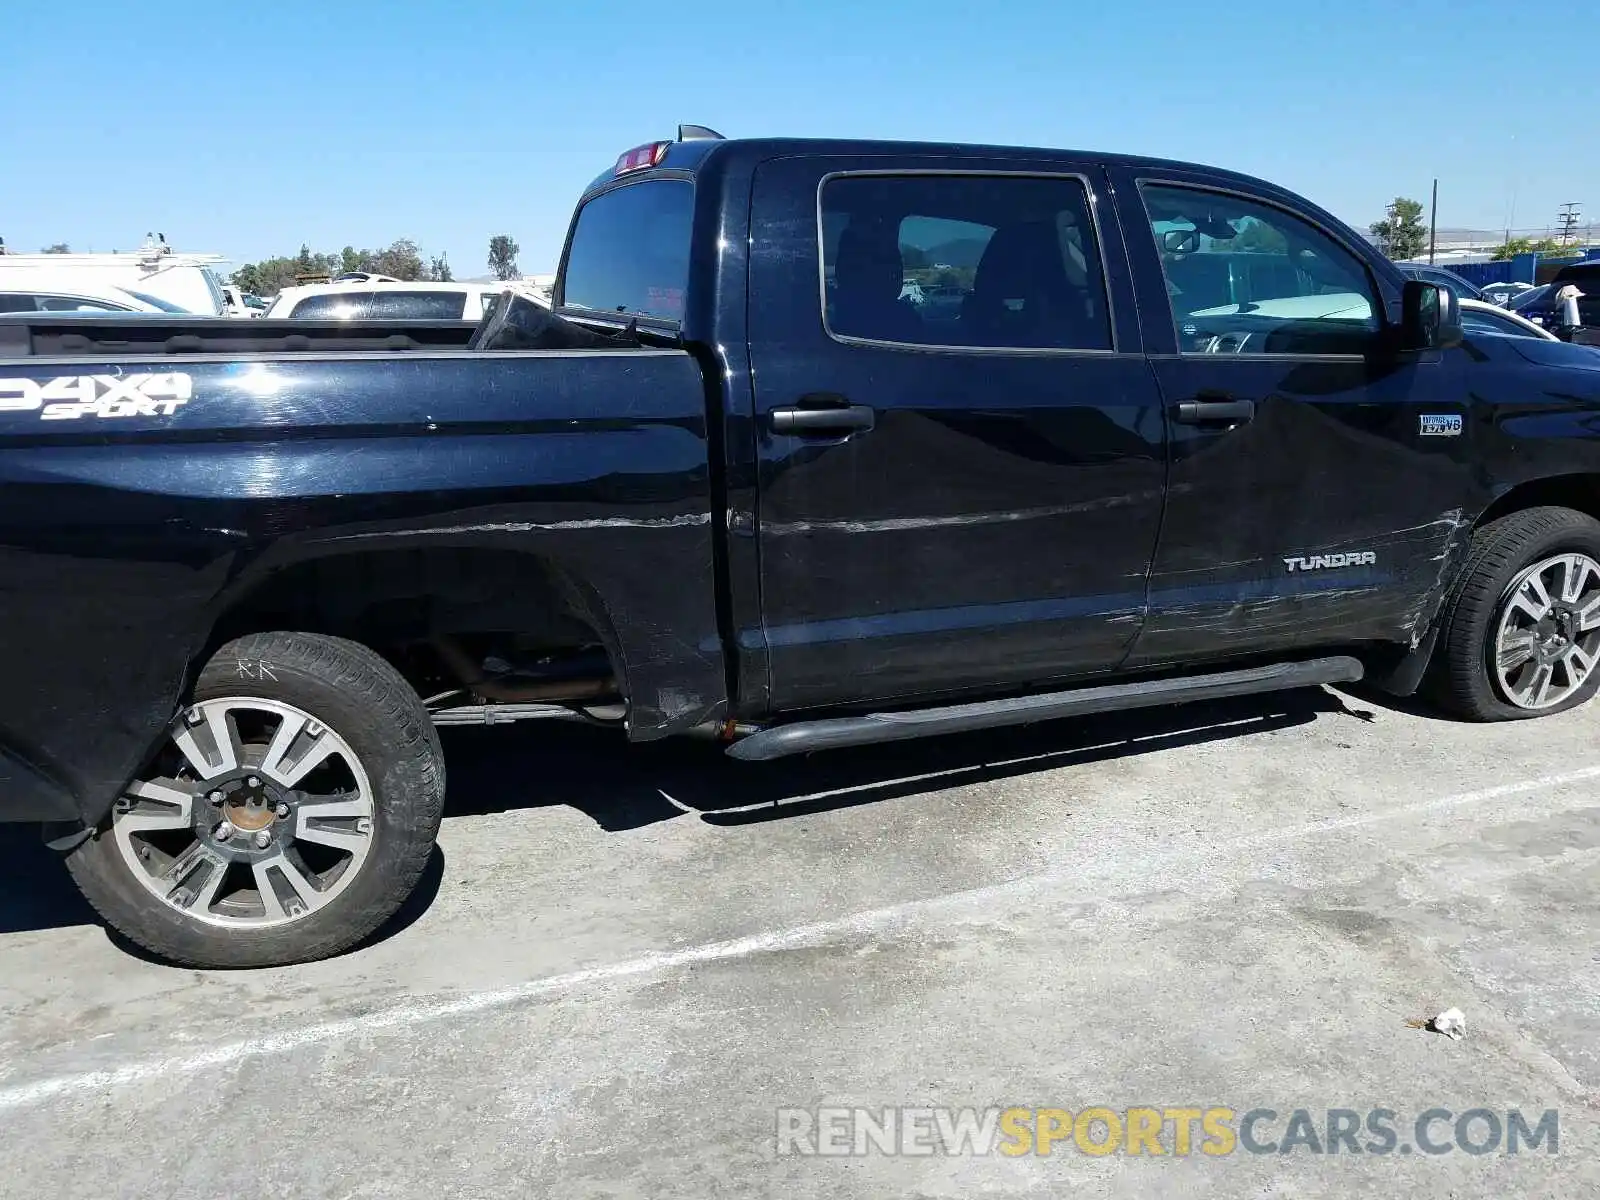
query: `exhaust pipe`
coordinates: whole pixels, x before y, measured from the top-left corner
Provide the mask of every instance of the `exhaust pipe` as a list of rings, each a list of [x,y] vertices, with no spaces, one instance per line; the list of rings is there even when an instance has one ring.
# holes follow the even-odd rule
[[[442,635],[431,640],[432,645],[449,671],[456,676],[462,686],[481,700],[513,704],[601,699],[615,696],[619,690],[612,676],[541,681],[513,682],[484,678],[479,666],[454,637]]]

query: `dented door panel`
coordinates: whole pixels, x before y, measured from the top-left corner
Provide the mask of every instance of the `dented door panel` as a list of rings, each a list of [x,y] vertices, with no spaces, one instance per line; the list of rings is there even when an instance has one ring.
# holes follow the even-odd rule
[[[1378,369],[1363,361],[1216,361],[1172,357],[1154,365],[1170,410],[1178,397],[1221,388],[1256,401],[1255,419],[1227,430],[1171,424],[1170,486],[1161,539],[1152,573],[1148,625],[1130,661],[1143,665],[1216,653],[1271,652],[1321,645],[1377,641],[1413,644],[1429,624],[1485,492],[1472,464],[1470,422],[1453,438],[1424,434],[1424,416],[1465,413],[1461,362],[1452,355],[1393,362]]]

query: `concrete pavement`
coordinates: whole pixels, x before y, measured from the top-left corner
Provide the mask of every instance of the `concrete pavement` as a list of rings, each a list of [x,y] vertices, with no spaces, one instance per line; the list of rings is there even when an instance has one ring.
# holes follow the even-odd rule
[[[603,733],[572,727],[450,731],[452,802],[431,879],[393,931],[354,955],[302,967],[251,973],[190,972],[148,963],[106,937],[47,856],[17,830],[0,840],[0,1133],[9,1163],[0,1193],[21,1196],[1110,1196],[1575,1195],[1600,1189],[1595,1104],[1600,1088],[1600,967],[1594,897],[1600,878],[1600,759],[1592,711],[1504,727],[1467,726],[1328,690],[746,766],[692,744],[621,752]],[[1249,1153],[1094,1157],[1064,1140],[1051,1154],[810,1157],[777,1151],[778,1108],[1014,1106],[1273,1109],[1256,1140],[1282,1140],[1291,1110],[1390,1108],[1409,1143],[1412,1117],[1430,1108],[1559,1111],[1559,1153]],[[1452,1004],[1467,1013],[1468,1037],[1456,1043],[1413,1025]]]

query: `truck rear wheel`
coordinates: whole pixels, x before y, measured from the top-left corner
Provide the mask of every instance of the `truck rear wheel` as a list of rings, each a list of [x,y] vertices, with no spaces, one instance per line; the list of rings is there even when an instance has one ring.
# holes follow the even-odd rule
[[[1492,721],[1532,718],[1581,706],[1600,689],[1600,538],[1600,522],[1573,509],[1540,507],[1514,513],[1488,524],[1474,535],[1463,570],[1444,608],[1438,648],[1430,670],[1429,691],[1442,706],[1469,719]]]
[[[69,856],[69,869],[88,900],[112,927],[162,959],[195,967],[257,967],[307,961],[338,953],[368,936],[395,913],[416,885],[434,845],[442,813],[445,773],[436,731],[414,691],[384,659],[358,644],[317,634],[271,633],[246,636],[223,647],[200,673],[192,704],[175,722],[154,758],[125,789],[106,822]]]

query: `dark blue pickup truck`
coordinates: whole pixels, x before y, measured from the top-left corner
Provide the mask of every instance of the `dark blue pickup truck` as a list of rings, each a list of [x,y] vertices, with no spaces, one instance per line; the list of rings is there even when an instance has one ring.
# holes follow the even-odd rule
[[[155,954],[193,965],[250,965],[304,960],[352,946],[392,914],[418,879],[439,825],[445,778],[436,725],[556,717],[613,724],[633,740],[700,733],[743,759],[1363,677],[1481,720],[1538,716],[1586,702],[1600,677],[1600,353],[1536,339],[1465,338],[1450,295],[1402,276],[1357,234],[1317,207],[1266,182],[1200,166],[1111,155],[961,145],[723,139],[696,129],[625,153],[580,199],[549,312],[510,290],[479,327],[127,321],[33,315],[0,324],[0,598],[7,689],[0,703],[0,816],[40,822],[104,918]]]

